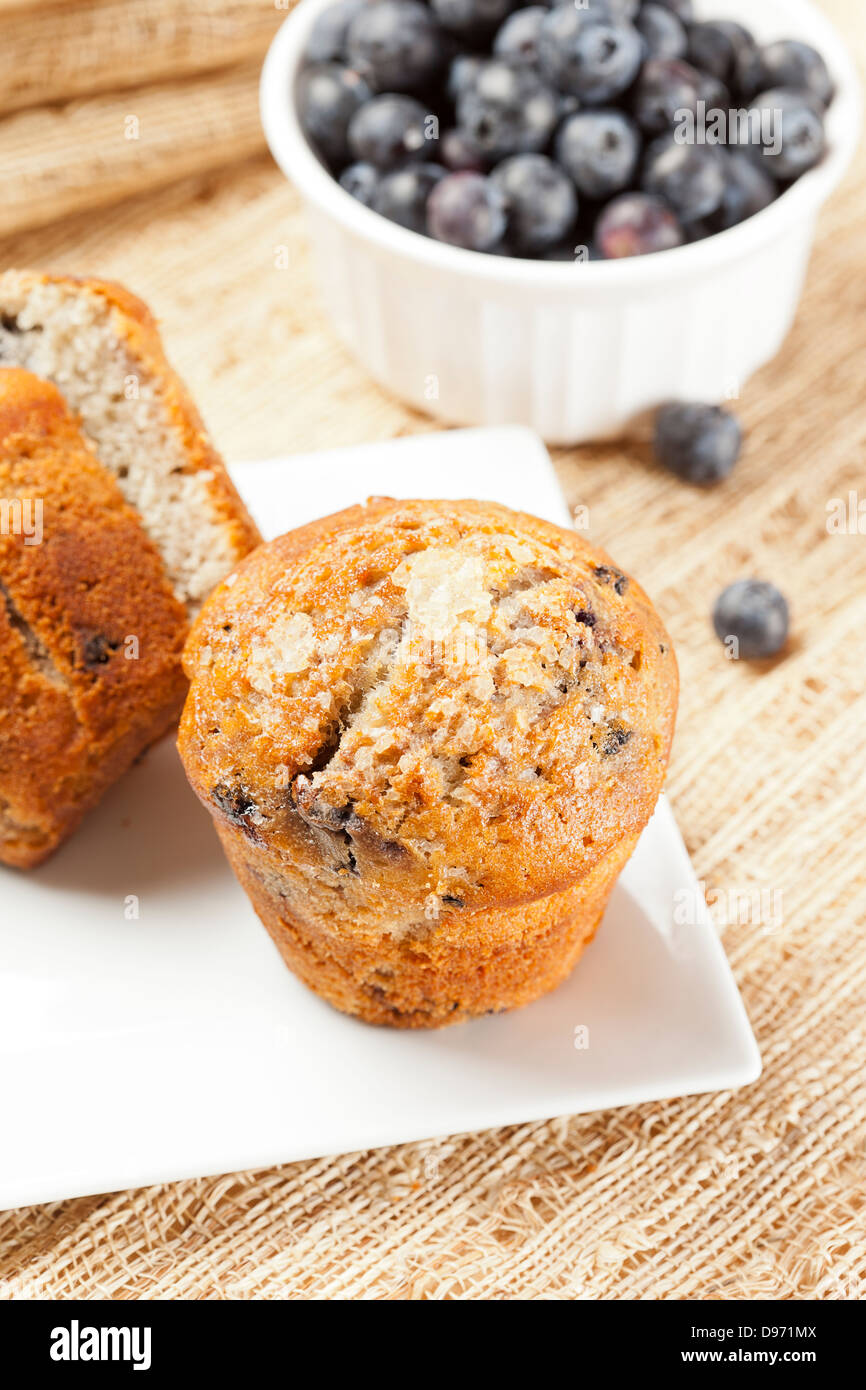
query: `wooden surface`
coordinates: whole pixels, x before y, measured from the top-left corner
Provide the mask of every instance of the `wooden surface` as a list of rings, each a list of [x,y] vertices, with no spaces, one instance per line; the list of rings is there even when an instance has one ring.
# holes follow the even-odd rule
[[[798,322],[778,359],[745,386],[739,406],[749,441],[734,478],[711,493],[694,491],[661,473],[639,441],[557,452],[556,464],[569,501],[589,506],[590,535],[638,576],[657,603],[678,647],[683,693],[670,785],[675,812],[710,897],[763,888],[783,895],[782,925],[755,920],[719,926],[764,1054],[764,1077],[742,1093],[683,1100],[445,1141],[56,1205],[0,1217],[0,1290],[67,1296],[164,1297],[854,1297],[864,1290],[864,1144],[866,1125],[864,805],[866,794],[866,535],[827,533],[827,503],[856,490],[866,509],[866,190],[862,150],[856,167],[825,213]],[[233,460],[390,438],[434,426],[375,387],[336,343],[314,297],[297,198],[268,161],[260,157],[233,169],[0,243],[0,264],[35,264],[119,278],[143,295],[162,319],[169,354],[192,388],[220,448]],[[775,580],[788,592],[794,619],[790,652],[765,668],[727,661],[709,626],[710,605],[721,586],[746,574]],[[824,1],[866,68],[866,20],[860,0]],[[291,250],[288,270],[276,268],[281,246]]]

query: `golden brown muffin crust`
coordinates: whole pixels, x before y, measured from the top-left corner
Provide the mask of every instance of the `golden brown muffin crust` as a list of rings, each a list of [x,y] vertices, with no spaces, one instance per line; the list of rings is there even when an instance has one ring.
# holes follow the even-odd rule
[[[355,860],[368,859],[387,896],[424,891],[439,898],[442,908],[514,904],[563,888],[589,871],[621,836],[642,828],[654,807],[669,752],[676,702],[676,667],[669,640],[642,589],[578,536],[532,517],[479,501],[429,503],[373,499],[267,544],[214,594],[194,628],[184,659],[193,688],[184,716],[183,747],[195,788],[213,810],[286,855],[318,851],[344,834]],[[423,625],[425,602],[441,628],[439,648]]]

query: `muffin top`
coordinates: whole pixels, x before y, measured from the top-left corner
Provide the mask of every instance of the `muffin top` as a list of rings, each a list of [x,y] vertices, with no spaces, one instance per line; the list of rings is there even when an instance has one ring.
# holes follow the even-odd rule
[[[651,814],[663,780],[677,705],[677,671],[670,640],[641,587],[576,534],[498,505],[476,501],[399,501],[375,498],[281,537],[251,554],[206,603],[187,643],[184,666],[192,684],[181,729],[181,750],[195,790],[216,816],[242,829],[253,844],[383,889],[424,896],[428,918],[443,910],[512,904],[565,888],[593,867],[621,837],[638,832]]]

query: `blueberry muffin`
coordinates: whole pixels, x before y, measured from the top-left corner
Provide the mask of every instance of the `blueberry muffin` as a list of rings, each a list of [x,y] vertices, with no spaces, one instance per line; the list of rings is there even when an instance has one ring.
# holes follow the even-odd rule
[[[192,786],[212,816],[231,864],[289,967],[312,989],[338,1008],[371,1022],[401,1027],[433,1027],[522,1005],[561,983],[596,930],[610,892],[655,806],[667,765],[677,702],[677,670],[669,638],[641,588],[578,536],[533,517],[480,501],[400,501],[378,498],[287,534],[254,552],[209,598],[194,626],[183,658],[190,685],[178,745]]]

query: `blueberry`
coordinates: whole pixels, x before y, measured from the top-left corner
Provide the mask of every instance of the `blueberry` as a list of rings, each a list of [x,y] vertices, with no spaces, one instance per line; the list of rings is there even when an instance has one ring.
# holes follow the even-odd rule
[[[600,585],[611,586],[620,597],[628,590],[630,581],[623,572],[611,566],[606,565],[594,566],[593,573],[595,578]]]
[[[756,98],[750,111],[756,131],[759,121],[766,171],[781,181],[795,179],[819,162],[825,152],[826,142],[823,120],[814,108],[814,98],[797,92],[777,89],[761,94]]]
[[[538,54],[538,40],[542,22],[548,13],[547,7],[539,5],[533,5],[515,11],[507,18],[498,31],[493,42],[493,51],[495,55],[529,63],[536,63]]]
[[[655,0],[656,3],[669,10],[677,16],[684,23],[690,22],[693,18],[694,14],[693,0]]]
[[[572,4],[576,8],[584,9],[588,13],[597,17],[609,18],[620,22],[625,21],[630,22],[634,21],[641,7],[641,0],[581,0],[581,4],[575,5],[575,0],[554,0],[554,4]]]
[[[683,110],[696,112],[701,86],[701,75],[689,64],[681,60],[651,58],[644,63],[634,89],[632,100],[633,113],[640,127],[648,134],[659,134],[672,128]]]
[[[349,123],[348,142],[354,159],[371,163],[381,169],[388,169],[409,159],[428,160],[435,150],[436,142],[427,136],[429,116],[420,102],[408,96],[399,94],[382,94],[372,98],[356,112]]]
[[[550,11],[542,23],[538,47],[540,71],[554,86],[588,104],[606,103],[630,86],[640,67],[643,55],[642,39],[632,25],[595,17],[594,13],[563,5]]]
[[[731,83],[738,68],[757,48],[754,38],[745,27],[733,21],[720,20],[691,24],[688,33],[688,59],[697,68],[711,73],[727,85]]]
[[[540,151],[548,144],[560,114],[557,95],[527,66],[502,59],[493,59],[482,66],[473,85],[459,96],[456,105],[458,125],[468,133],[482,151],[492,159],[501,159],[511,154]]]
[[[446,86],[447,94],[452,101],[456,102],[461,93],[473,87],[485,60],[478,54],[460,54],[454,58],[450,64]]]
[[[644,41],[645,52],[648,57],[667,59],[676,59],[685,57],[688,45],[688,40],[686,30],[682,22],[673,11],[657,3],[647,3],[642,8],[635,22],[637,29]]]
[[[775,87],[790,88],[803,91],[818,99],[825,109],[834,96],[834,84],[823,58],[814,48],[803,42],[792,40],[781,40],[759,49],[750,62],[744,64],[741,79],[743,94],[749,100],[762,90]]]
[[[735,149],[724,151],[723,162],[725,188],[721,204],[711,219],[711,230],[716,231],[731,227],[747,219],[767,206],[776,198],[777,190],[772,179],[746,154]]]
[[[617,754],[630,740],[633,736],[633,730],[627,729],[618,721],[612,721],[609,725],[603,741],[601,751],[604,756],[612,756]]]
[[[349,194],[366,206],[371,206],[376,188],[381,175],[379,170],[369,163],[365,162],[356,162],[347,166],[340,176],[339,183]]]
[[[441,136],[439,144],[439,156],[443,164],[452,171],[465,170],[484,171],[487,166],[487,160],[473,139],[459,127],[448,130]]]
[[[515,0],[430,0],[431,7],[442,25],[453,33],[475,39],[490,35],[516,6]]]
[[[731,93],[727,85],[719,78],[712,73],[696,69],[698,80],[698,100],[704,103],[704,108],[707,113],[718,111],[726,113],[732,108],[732,102]]]
[[[119,650],[120,643],[98,632],[94,632],[84,641],[82,654],[83,664],[91,670],[109,663],[112,654]]]
[[[445,64],[447,56],[442,29],[428,7],[417,0],[376,0],[376,3],[365,5],[352,21],[348,30],[347,49],[349,63],[378,91],[416,92],[425,88]]]
[[[777,654],[786,643],[789,630],[789,608],[784,595],[771,583],[753,579],[743,579],[733,583],[723,590],[716,601],[712,614],[715,633],[724,644],[733,637],[737,644],[733,651],[735,656],[747,659],[766,658]]]
[[[328,160],[336,164],[344,162],[348,156],[347,131],[351,120],[371,95],[369,87],[353,70],[336,64],[326,63],[311,66],[303,70],[298,78],[297,101],[300,122],[308,138]]]
[[[578,202],[574,186],[565,172],[552,160],[542,154],[518,154],[500,163],[491,174],[491,181],[505,196],[509,238],[520,251],[531,253],[538,252],[561,241],[573,228],[577,218]]]
[[[601,254],[606,259],[620,258],[653,253],[681,245],[684,239],[682,229],[672,210],[660,199],[645,194],[632,192],[623,194],[608,204],[599,216],[595,230],[595,240]]]
[[[641,0],[606,0],[606,6],[617,20],[633,22],[641,6]],[[588,0],[592,4],[593,0]],[[597,4],[598,0],[593,1]]]
[[[825,117],[825,109],[819,99],[812,94],[798,89],[778,87],[760,91],[753,99],[752,109],[768,110],[773,112],[791,107],[805,105],[823,122]]]
[[[655,422],[654,451],[660,463],[677,476],[693,484],[707,485],[719,482],[730,474],[739,456],[742,443],[742,430],[735,416],[721,407],[704,404],[671,402],[658,411]]]
[[[231,824],[238,826],[250,839],[257,841],[261,838],[258,828],[264,818],[252,795],[240,784],[220,782],[211,788],[210,797],[213,802]]]
[[[604,200],[627,188],[633,179],[640,155],[641,136],[633,121],[622,112],[610,108],[575,113],[564,121],[557,135],[555,147],[557,159],[574,182],[579,192],[592,199]]]
[[[312,27],[305,52],[305,58],[308,63],[334,62],[344,62],[346,58],[346,41],[349,25],[364,5],[367,0],[337,0],[337,3],[330,5],[318,18]]]
[[[378,184],[373,197],[372,206],[375,211],[404,227],[423,234],[426,230],[426,211],[428,198],[433,189],[446,174],[446,170],[439,165],[431,163],[416,163],[386,174]]]
[[[483,175],[468,170],[447,175],[434,188],[429,198],[427,208],[427,228],[432,237],[457,246],[480,251],[491,250],[502,238],[506,228],[506,212],[504,196],[498,187]]]
[[[676,212],[681,222],[692,222],[708,216],[721,206],[725,189],[725,178],[721,149],[715,146],[683,144],[673,135],[662,135],[650,145],[646,155],[641,183],[644,192],[664,198]]]

